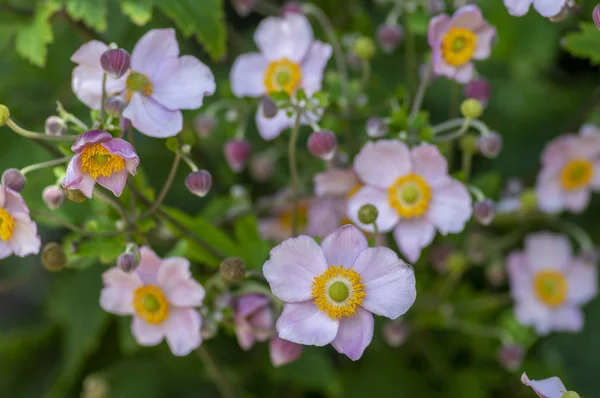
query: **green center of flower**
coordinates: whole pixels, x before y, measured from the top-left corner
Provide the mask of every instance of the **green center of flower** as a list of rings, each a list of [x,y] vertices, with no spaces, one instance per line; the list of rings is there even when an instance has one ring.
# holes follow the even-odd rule
[[[292,77],[290,71],[287,69],[282,69],[277,73],[276,78],[277,85],[284,86],[290,83]]]
[[[405,203],[409,204],[413,204],[418,200],[420,196],[420,191],[415,185],[409,184],[403,188],[401,193],[402,199]]]
[[[109,159],[110,158],[109,155],[101,154],[97,154],[99,155],[93,155],[93,159],[99,164],[103,164],[107,162]]]
[[[151,82],[149,80],[144,74],[137,72],[131,72],[128,77],[126,81],[126,87],[131,91],[140,91],[145,90],[149,86],[151,86]]]
[[[342,302],[347,299],[349,294],[349,290],[346,284],[340,281],[335,281],[337,282],[332,283],[329,289],[329,295],[334,301],[338,302]]]
[[[462,50],[465,46],[465,42],[464,38],[460,37],[458,37],[454,39],[452,46],[453,51],[458,52]]]
[[[154,294],[146,294],[143,299],[143,305],[146,310],[153,313],[157,312],[161,307],[160,301],[158,300]]]

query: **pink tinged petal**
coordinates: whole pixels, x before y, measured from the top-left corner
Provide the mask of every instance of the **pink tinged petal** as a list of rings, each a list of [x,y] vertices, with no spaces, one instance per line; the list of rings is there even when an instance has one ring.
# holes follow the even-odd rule
[[[76,153],[80,153],[85,147],[90,146],[96,144],[103,143],[112,140],[113,138],[111,134],[105,131],[99,130],[89,130],[78,136],[76,140],[71,147],[72,151]]]
[[[413,269],[399,258],[393,250],[385,247],[368,248],[361,252],[356,261],[354,268],[362,277],[365,288],[365,297],[361,307],[375,314],[395,319],[404,314],[413,304],[416,298],[416,283]]]
[[[269,298],[264,295],[251,293],[253,294],[246,294],[238,298],[236,302],[236,313],[243,317],[247,317],[249,316],[261,308],[267,306],[269,303]]]
[[[29,209],[26,204],[22,196],[18,193],[7,187],[0,186],[0,208],[4,209],[10,213],[17,213],[17,212],[29,214]]]
[[[264,307],[259,310],[248,319],[248,323],[252,328],[255,340],[261,342],[266,341],[270,337],[273,326],[273,314],[272,310],[268,307]]]
[[[426,217],[430,221],[434,224],[438,231],[444,235],[451,233],[457,233],[462,231],[472,212],[471,201],[471,197],[464,184],[450,177],[438,177],[436,181],[431,183],[432,193],[432,197]]]
[[[301,356],[302,352],[302,345],[297,344],[280,338],[278,336],[274,336],[270,339],[269,346],[269,351],[271,362],[274,367],[279,367],[295,361]]]
[[[132,53],[131,60],[131,67],[134,71],[145,74],[149,78],[151,82],[160,81],[156,78],[161,69],[165,61],[179,56],[179,48],[174,29],[153,29],[146,33],[137,43]]]
[[[570,211],[577,214],[583,212],[588,206],[591,198],[591,194],[590,190],[586,188],[582,188],[574,191],[566,191],[564,194],[564,200],[565,208]]]
[[[429,144],[423,144],[416,147],[411,150],[411,155],[413,167],[413,172],[422,176],[426,179],[448,174],[448,168],[447,161],[436,146]]]
[[[533,1],[534,0],[504,0],[504,4],[510,14],[514,16],[521,16],[525,15],[528,11]]]
[[[557,377],[553,377],[541,380],[531,380],[527,377],[526,373],[522,373],[521,380],[523,384],[532,388],[536,394],[542,398],[561,398],[564,392],[568,391],[561,380]]]
[[[598,295],[598,276],[597,267],[591,264],[587,264],[580,260],[576,260],[569,270],[567,275],[568,287],[568,301],[571,303],[581,305],[586,303]]]
[[[561,184],[560,180],[555,170],[545,168],[539,173],[536,185],[536,194],[538,207],[542,212],[549,213],[556,213],[563,209],[565,205],[564,193]]]
[[[460,27],[464,28],[469,29],[476,32],[483,28],[486,24],[480,9],[475,5],[471,4],[459,8],[453,15],[450,24],[453,27]]]
[[[304,58],[313,42],[313,32],[309,22],[303,14],[287,14],[283,18],[275,17],[269,17],[264,19],[259,25],[254,35],[254,39],[260,51],[269,61],[273,61],[285,58],[298,63]]]
[[[571,150],[570,149],[578,139],[578,137],[572,134],[571,134],[558,137],[549,142],[545,147],[541,157],[541,162],[543,166],[551,167],[553,169],[562,168],[569,159]]]
[[[121,170],[121,171],[114,173],[110,176],[99,176],[96,181],[100,185],[111,191],[115,196],[119,197],[122,193],[127,180],[128,175],[127,170]]]
[[[91,66],[96,66],[100,67],[100,58],[103,53],[109,49],[108,45],[102,42],[95,40],[93,40],[88,42],[83,45],[72,55],[70,59],[71,61],[80,65]]]
[[[37,234],[37,226],[35,222],[31,220],[28,214],[19,212],[19,213],[11,213],[15,223],[13,233],[8,242],[11,247],[14,254],[19,257],[23,257],[39,253],[41,246],[41,242],[40,238]]]
[[[366,185],[348,200],[347,213],[348,218],[356,225],[365,231],[372,232],[374,231],[372,223],[368,225],[360,222],[358,218],[358,213],[361,207],[366,204],[372,204],[378,209],[378,215],[376,221],[379,232],[385,233],[391,231],[397,223],[399,218],[397,213],[389,204],[386,192]]]
[[[386,189],[393,184],[396,179],[411,172],[411,163],[410,152],[407,146],[399,140],[379,140],[375,142],[368,142],[355,157],[354,164],[354,169],[358,175],[366,184],[373,185],[382,189]]]
[[[491,49],[494,39],[496,38],[497,32],[495,27],[486,24],[484,28],[483,28],[477,32],[477,46],[473,55],[473,58],[479,60],[485,59],[489,57],[491,53]]]
[[[134,93],[129,104],[123,113],[123,117],[129,119],[134,127],[142,133],[151,137],[160,138],[165,138],[173,136],[179,133],[183,127],[183,120],[182,113],[178,110],[170,110],[160,104],[150,97],[143,96],[138,93]]]
[[[574,333],[579,332],[584,328],[584,316],[582,311],[579,307],[572,305],[564,305],[551,313],[552,330],[561,331],[566,331]]]
[[[290,237],[291,237],[291,229],[283,225],[281,221],[278,217],[272,217],[274,218],[260,219],[258,224],[259,233],[263,239],[268,239],[276,241],[282,241]]]
[[[374,326],[374,322],[373,315],[359,306],[357,312],[351,317],[345,317],[340,320],[339,330],[337,335],[331,344],[338,352],[344,354],[354,361],[360,359],[365,349],[372,341]]]
[[[118,155],[127,161],[133,161],[136,167],[139,163],[139,157],[136,152],[134,147],[128,142],[124,140],[119,138],[115,138],[103,143],[103,146],[112,154]],[[135,174],[135,168],[134,166],[132,174]]]
[[[434,225],[425,218],[419,218],[417,219],[401,219],[394,231],[394,237],[403,255],[411,262],[416,262],[419,258],[423,249],[429,245],[430,245],[434,238],[436,233]]]
[[[563,235],[546,232],[541,232],[527,235],[524,245],[527,258],[533,272],[548,269],[552,269],[566,271],[572,260],[572,247],[567,237]]]
[[[164,323],[164,326],[167,342],[172,352],[176,356],[185,356],[195,349],[199,347],[202,341],[201,330],[202,319],[198,311],[190,308],[173,308],[169,310],[169,316]]]
[[[272,118],[266,118],[263,114],[262,103],[256,114],[256,123],[259,133],[264,140],[271,140],[278,137],[281,133],[283,131],[291,127],[294,122],[294,117],[287,116],[286,112],[282,110],[278,111],[276,115]]]
[[[105,311],[119,315],[129,315],[134,313],[134,309],[132,304],[133,300],[133,292],[139,287],[144,285],[138,275],[134,273],[130,274],[125,272],[120,269],[115,267],[103,273],[102,278],[105,286],[102,290],[100,298],[100,305]]]
[[[267,59],[261,53],[251,53],[238,56],[233,65],[230,74],[230,78],[231,90],[236,97],[259,97],[265,94],[266,90],[264,82],[265,72],[268,65]]]
[[[329,197],[325,198],[315,199],[311,204],[308,210],[308,217],[306,229],[306,233],[311,236],[317,236],[322,237],[330,233],[340,226],[346,215],[346,200],[342,197]]]
[[[0,241],[0,259],[4,259],[12,255],[13,253],[12,249],[9,243],[5,241],[1,240]]]
[[[163,67],[163,72],[168,71],[167,73],[161,73],[153,82],[153,87],[152,98],[167,108],[172,110],[181,109],[197,109],[201,107],[205,96],[214,94],[216,87],[215,79],[210,69],[203,63],[195,57],[191,56],[183,56],[179,58],[165,60]]]
[[[462,66],[457,69],[453,77],[458,83],[464,84],[468,83],[473,80],[475,73],[475,69],[473,64],[474,63],[470,62]]]
[[[239,346],[245,351],[249,350],[253,347],[255,340],[253,331],[250,325],[243,319],[239,321],[236,319],[235,325],[234,329]]]
[[[532,279],[532,275],[528,259],[524,252],[513,251],[508,257],[507,262],[511,293],[515,300],[527,300],[531,295],[531,288],[533,283]]]
[[[145,247],[140,248],[140,263],[138,267],[135,272],[139,275],[144,284],[157,284],[157,280],[159,269],[161,266],[163,260],[157,256],[155,252],[148,247],[144,246]]]
[[[296,343],[306,345],[324,346],[332,342],[337,335],[340,321],[331,319],[326,313],[319,311],[315,304],[307,301],[307,302],[285,304],[281,315],[277,322],[276,327],[279,337],[286,340]]]
[[[428,34],[428,42],[431,48],[436,48],[438,45],[443,33],[446,31],[450,18],[447,14],[441,14],[431,19],[429,23]]]
[[[187,259],[178,257],[165,258],[158,270],[157,283],[160,287],[171,304],[182,307],[197,307],[201,305],[205,296],[205,290],[192,276],[189,269],[189,262]]]
[[[537,301],[537,299],[530,294],[527,298],[517,302],[515,306],[515,315],[517,319],[522,325],[529,326],[533,326],[538,334],[542,336],[547,335],[552,329],[552,318],[551,309]]]
[[[342,265],[346,268],[351,268],[354,264],[360,252],[367,248],[369,245],[365,235],[356,227],[352,225],[346,225],[337,229],[323,239],[321,246],[327,262],[330,265]]]
[[[311,286],[315,277],[322,274],[329,266],[321,247],[309,236],[300,236],[296,238],[289,238],[271,250],[269,260],[263,265],[263,273],[269,284],[274,295],[286,302],[300,302],[312,299],[312,290]]]
[[[68,189],[79,189],[86,197],[91,198],[96,181],[87,173],[83,173],[81,170],[81,162],[80,155],[76,154],[70,161],[67,168],[65,178],[62,183],[62,186]]]
[[[533,5],[536,11],[541,15],[547,18],[553,17],[559,14],[562,10],[567,4],[569,0],[533,0]]]
[[[159,344],[163,339],[165,335],[165,329],[163,324],[151,324],[147,322],[143,319],[136,316],[134,316],[132,320],[131,330],[133,335],[136,339],[137,343],[143,346],[154,346]]]
[[[301,65],[302,79],[302,86],[309,96],[318,91],[321,90],[324,70],[332,54],[332,48],[329,44],[318,41],[314,41]]]
[[[348,194],[353,188],[357,186],[360,182],[355,172],[351,169],[332,169],[325,172],[316,174],[313,179],[315,188],[314,189],[316,196],[339,196]]]
[[[595,191],[599,191],[600,189],[600,161],[598,161],[594,163],[592,182],[591,180],[590,184],[591,188]]]
[[[444,60],[440,49],[434,48],[432,54],[432,61],[434,74],[438,76],[443,76],[454,79],[457,72],[456,68],[446,63]]]

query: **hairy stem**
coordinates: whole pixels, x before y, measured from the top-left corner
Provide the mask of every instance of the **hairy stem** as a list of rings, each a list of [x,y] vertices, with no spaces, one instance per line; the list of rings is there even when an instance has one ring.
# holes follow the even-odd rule
[[[236,396],[231,385],[228,382],[222,373],[214,360],[207,350],[201,345],[197,350],[199,356],[202,361],[211,375],[214,379],[215,383],[220,394],[224,398],[235,398]]]
[[[179,164],[181,160],[181,153],[177,152],[174,159],[172,166],[166,181],[163,186],[163,188],[159,194],[156,200],[153,204],[150,209],[145,212],[139,219],[144,219],[148,217],[153,214],[159,207],[162,203],[167,194],[170,189],[177,171]]]
[[[31,165],[27,166],[20,170],[21,174],[25,175],[33,171],[50,167],[58,165],[69,162],[72,158],[74,156],[68,156],[61,158],[52,160]]]
[[[25,129],[16,124],[12,119],[9,119],[6,124],[10,128],[15,132],[20,135],[31,139],[53,141],[68,142],[72,142],[76,140],[78,136],[71,135],[67,135],[53,136],[42,133],[33,132]]]

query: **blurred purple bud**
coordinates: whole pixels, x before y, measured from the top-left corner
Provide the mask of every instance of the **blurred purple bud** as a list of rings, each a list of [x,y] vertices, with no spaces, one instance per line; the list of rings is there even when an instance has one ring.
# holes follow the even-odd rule
[[[507,370],[511,371],[515,371],[519,369],[523,361],[524,356],[525,352],[522,346],[517,344],[506,344],[501,347],[498,352],[498,360]]]
[[[271,179],[274,174],[275,170],[275,159],[273,155],[268,152],[263,153],[252,156],[249,163],[249,167],[251,175],[253,179],[259,182],[265,182]]]
[[[429,256],[430,256],[430,261],[437,272],[441,274],[445,274],[448,272],[447,261],[449,257],[454,251],[453,245],[445,244],[441,243],[433,246],[431,248]]]
[[[493,263],[485,268],[485,274],[486,278],[490,284],[495,287],[499,287],[505,282],[506,278],[505,270],[503,264],[499,263]]]
[[[55,210],[61,207],[65,199],[65,195],[63,190],[60,186],[52,185],[47,187],[43,190],[42,195],[43,200],[47,207],[51,210]]]
[[[45,126],[45,134],[51,136],[59,136],[64,134],[67,130],[67,126],[64,120],[58,116],[51,116],[46,119]]]
[[[234,139],[229,141],[225,145],[224,150],[224,154],[227,162],[232,170],[237,173],[241,171],[245,166],[251,154],[252,150],[251,143],[243,139]]]
[[[406,340],[408,336],[409,332],[408,326],[405,323],[396,321],[388,321],[383,327],[383,337],[387,344],[392,347],[398,347],[402,345]]]
[[[105,109],[108,114],[113,117],[121,117],[122,111],[128,106],[124,99],[120,96],[114,96],[107,99],[105,103]]]
[[[502,137],[498,134],[494,132],[490,132],[490,133],[483,135],[478,138],[478,148],[481,154],[486,157],[492,159],[497,157],[501,151],[503,146],[503,141]]]
[[[295,13],[298,14],[303,14],[302,10],[301,5],[299,2],[293,1],[289,1],[282,6],[281,11],[281,16],[283,17],[287,14]]]
[[[279,367],[289,363],[293,362],[298,359],[301,355],[303,350],[302,345],[298,344],[282,339],[277,336],[273,336],[270,340],[269,345],[269,349],[271,362],[274,367]]]
[[[110,77],[114,79],[119,79],[129,70],[130,66],[130,56],[128,52],[123,49],[118,48],[116,49],[110,49],[104,52],[101,56],[100,61],[102,68],[106,73]]]
[[[478,79],[473,81],[464,86],[464,96],[468,98],[472,98],[477,100],[485,107],[487,104],[491,95],[491,86],[487,80],[483,78]]]
[[[388,127],[382,118],[372,117],[367,120],[366,127],[367,135],[372,138],[378,138],[387,135],[388,131]]]
[[[199,138],[205,138],[209,137],[216,127],[217,125],[217,121],[214,117],[206,115],[198,115],[194,121],[194,128]]]
[[[523,190],[524,185],[521,179],[512,177],[505,184],[503,192],[507,196],[512,196],[519,195]]]
[[[27,181],[26,177],[17,169],[11,168],[4,171],[2,175],[1,180],[2,185],[6,187],[11,189],[16,192],[21,192],[25,188]]]
[[[403,37],[403,30],[401,26],[397,24],[392,24],[384,23],[378,27],[377,32],[377,39],[378,43],[382,49],[386,53],[390,53],[394,51],[397,47]]]
[[[257,2],[257,0],[231,0],[231,3],[234,9],[237,13],[239,16],[244,17],[248,16],[255,6]]]
[[[483,200],[476,201],[473,207],[473,214],[475,219],[481,224],[485,226],[490,224],[494,218],[495,214],[495,205],[493,201],[489,199],[485,199]]]
[[[212,178],[211,173],[206,170],[201,170],[192,172],[186,177],[185,184],[187,188],[191,193],[200,197],[204,197],[210,190],[212,186]]]
[[[597,28],[600,29],[600,4],[597,4],[593,11],[593,20]]]
[[[129,253],[125,252],[120,255],[117,260],[117,266],[122,270],[127,273],[134,271],[138,267],[139,263],[136,259],[135,255],[133,253]]]
[[[334,133],[330,131],[326,130],[320,131],[314,131],[309,137],[307,146],[311,154],[324,160],[331,160],[333,157],[337,148],[337,139]]]
[[[267,96],[263,98],[261,106],[262,112],[264,117],[269,119],[274,117],[276,116],[278,112],[278,108],[274,101],[269,97]]]

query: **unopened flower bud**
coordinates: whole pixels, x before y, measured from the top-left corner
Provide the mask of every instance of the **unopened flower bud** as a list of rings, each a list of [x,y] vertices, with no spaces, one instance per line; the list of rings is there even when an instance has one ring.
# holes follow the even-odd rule
[[[88,199],[87,198],[80,190],[76,189],[70,189],[64,188],[63,190],[67,199],[75,203],[81,203]]]
[[[562,394],[561,398],[581,398],[579,394],[577,392],[571,391],[567,391]]]
[[[224,148],[224,154],[227,162],[232,170],[237,173],[241,171],[245,166],[251,154],[252,150],[250,142],[243,139],[235,139],[227,142]]]
[[[282,6],[281,11],[281,16],[284,17],[288,14],[303,14],[302,10],[301,5],[299,2],[293,1],[289,1]]]
[[[522,346],[517,344],[508,344],[501,347],[498,352],[498,360],[507,370],[512,371],[516,371],[521,366],[525,352]]]
[[[481,154],[486,157],[492,159],[497,157],[501,151],[503,146],[503,141],[502,137],[498,134],[494,132],[490,132],[490,133],[480,136],[478,140],[478,148]]]
[[[194,121],[194,128],[199,138],[205,138],[209,137],[214,130],[217,125],[217,121],[214,117],[206,115],[198,115]]]
[[[358,214],[358,218],[361,223],[366,224],[370,224],[374,223],[377,219],[378,215],[378,211],[376,207],[374,205],[370,204],[365,204],[359,209]]]
[[[456,251],[448,256],[447,263],[448,268],[451,273],[462,273],[466,268],[468,264],[468,260],[464,254],[458,251]]]
[[[10,118],[10,113],[9,108],[2,104],[0,104],[0,126],[4,126],[7,123]]]
[[[475,99],[479,101],[483,107],[485,107],[491,95],[491,86],[486,79],[481,78],[468,83],[464,88],[464,93],[465,97]]]
[[[367,135],[372,138],[378,138],[387,135],[388,131],[388,127],[382,118],[372,117],[367,120],[366,127]]]
[[[47,207],[51,210],[55,210],[61,207],[64,202],[65,196],[63,189],[60,186],[52,185],[45,188],[42,193],[42,198]]]
[[[122,270],[125,272],[129,273],[133,271],[138,267],[139,263],[136,259],[135,255],[133,253],[129,253],[125,252],[127,253],[123,253],[118,257],[117,262],[117,266]]]
[[[127,104],[124,99],[120,96],[114,96],[109,98],[105,102],[105,109],[108,114],[113,117],[121,117],[122,113],[127,106]]]
[[[311,154],[315,156],[324,160],[331,160],[333,157],[337,148],[337,139],[334,133],[330,131],[326,130],[316,131],[311,134],[308,140],[307,146]]]
[[[593,20],[597,28],[600,29],[600,4],[597,4],[593,11]]]
[[[276,116],[278,112],[278,108],[274,101],[269,97],[265,96],[262,100],[261,108],[263,116],[266,118],[272,118]]]
[[[41,263],[45,269],[51,272],[57,272],[61,270],[67,263],[67,258],[65,253],[61,245],[55,242],[52,242],[45,245],[42,250],[41,255]]]
[[[45,134],[51,136],[58,136],[62,135],[66,132],[67,128],[66,122],[58,116],[53,115],[47,118],[45,122]]]
[[[485,226],[490,224],[494,218],[495,214],[495,205],[493,201],[489,199],[479,200],[479,201],[475,202],[473,209],[473,214],[476,220],[481,224]]]
[[[359,57],[364,60],[370,60],[374,57],[376,50],[375,44],[371,38],[363,36],[357,39],[356,40],[353,45],[353,50],[355,54]]]
[[[257,2],[257,0],[231,0],[231,3],[234,9],[239,16],[244,17],[248,16],[255,6]]]
[[[295,361],[301,356],[303,349],[302,345],[285,340],[275,335],[270,339],[269,346],[269,350],[271,362],[274,367],[279,367]]]
[[[101,56],[100,60],[101,66],[108,76],[114,79],[119,79],[129,70],[130,66],[130,56],[128,52],[123,49],[118,48],[116,49],[110,49],[104,52]]]
[[[482,115],[483,111],[483,107],[482,103],[478,100],[473,98],[465,99],[461,104],[460,109],[462,115],[467,118],[476,119]]]
[[[384,23],[378,27],[377,32],[377,39],[380,46],[385,53],[390,53],[394,51],[399,43],[402,39],[403,35],[403,30],[401,26],[397,24],[392,24]]]
[[[211,173],[206,170],[199,170],[190,173],[186,178],[185,183],[186,187],[191,193],[200,197],[204,197],[210,190],[212,186],[212,178]]]
[[[537,207],[537,196],[535,190],[531,189],[526,189],[528,190],[523,191],[520,198],[521,206],[524,212],[530,212],[536,209]]]
[[[384,339],[388,345],[395,348],[401,346],[406,340],[408,336],[409,330],[406,324],[402,322],[394,321],[388,321],[383,327],[383,335]]]
[[[86,377],[83,382],[83,389],[81,394],[81,398],[109,398],[109,387],[108,382],[104,378],[100,376],[95,375]]]
[[[238,282],[244,279],[247,267],[245,262],[239,257],[229,257],[222,261],[220,265],[220,274],[223,280],[230,282]]]
[[[25,188],[27,181],[26,177],[17,169],[11,168],[4,171],[2,175],[1,180],[2,185],[13,190],[13,191],[20,192]]]

